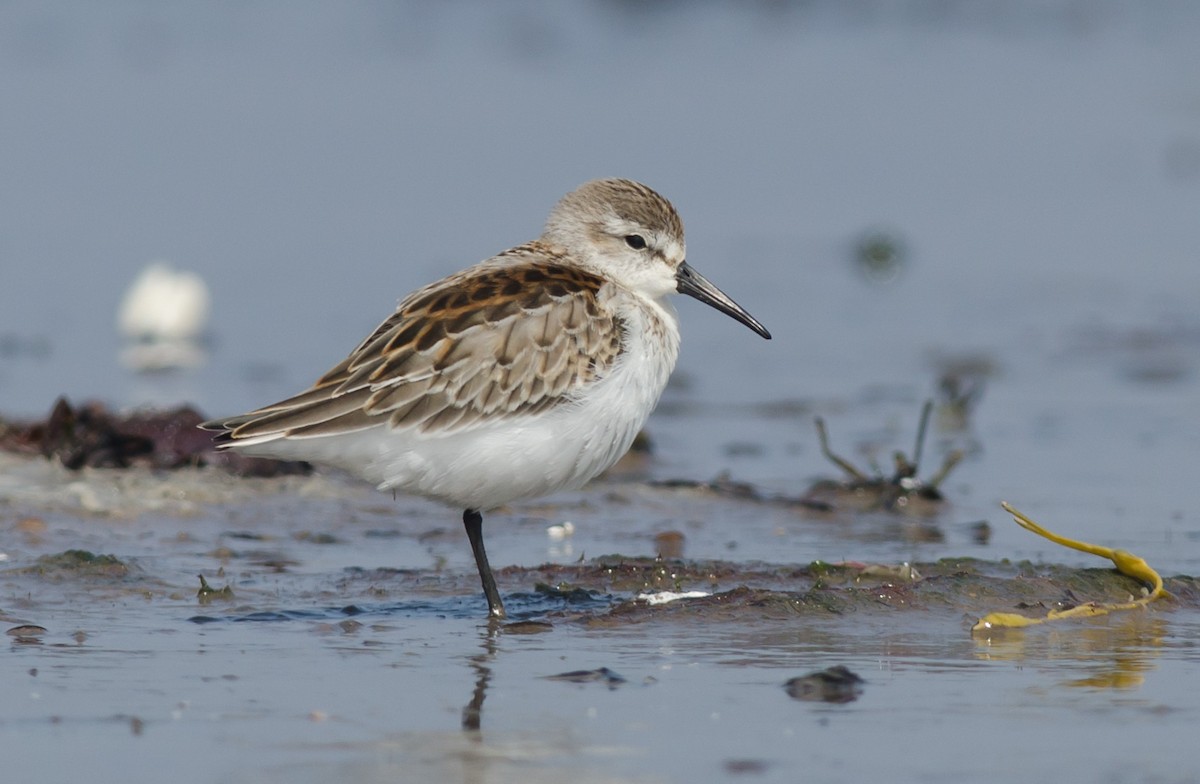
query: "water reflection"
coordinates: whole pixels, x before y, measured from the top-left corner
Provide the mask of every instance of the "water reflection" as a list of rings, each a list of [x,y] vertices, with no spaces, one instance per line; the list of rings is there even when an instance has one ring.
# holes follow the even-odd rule
[[[499,621],[492,619],[484,628],[481,645],[483,651],[468,659],[469,664],[475,675],[474,688],[469,701],[462,711],[462,729],[469,733],[475,733],[473,737],[482,742],[482,737],[479,733],[482,723],[482,710],[488,685],[492,675],[490,663],[497,653],[497,639],[500,627]]]
[[[1063,670],[1065,677],[1057,685],[1075,688],[1108,689],[1138,689],[1144,682],[1146,673],[1157,668],[1156,662],[1162,655],[1169,632],[1169,625],[1163,618],[1141,613],[1128,613],[1107,618],[1102,622],[1083,624],[1066,624],[1050,629],[1009,629],[990,637],[976,639],[976,657],[980,659],[1019,662],[1036,662],[1041,668]],[[1087,672],[1083,677],[1077,677],[1080,670]]]

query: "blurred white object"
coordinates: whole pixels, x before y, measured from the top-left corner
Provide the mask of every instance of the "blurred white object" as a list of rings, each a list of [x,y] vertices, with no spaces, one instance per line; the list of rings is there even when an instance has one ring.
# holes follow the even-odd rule
[[[560,541],[568,537],[572,536],[575,530],[575,526],[572,522],[568,521],[560,525],[552,525],[547,528],[547,533],[550,539],[556,541]]]
[[[207,285],[196,273],[175,270],[166,262],[153,262],[144,269],[128,290],[120,307],[118,318],[119,329],[128,338],[138,340],[164,340],[197,339],[204,331],[209,317],[210,299]]]
[[[680,600],[684,599],[701,598],[711,595],[710,593],[701,591],[689,591],[683,592],[661,591],[656,593],[642,593],[637,596],[637,600],[646,602],[651,605],[658,605]]]
[[[176,270],[165,262],[152,262],[136,278],[124,297],[118,312],[118,327],[129,343],[121,354],[122,363],[136,370],[157,370],[200,365],[206,356],[200,343],[209,319],[210,299],[207,285],[197,273]]]

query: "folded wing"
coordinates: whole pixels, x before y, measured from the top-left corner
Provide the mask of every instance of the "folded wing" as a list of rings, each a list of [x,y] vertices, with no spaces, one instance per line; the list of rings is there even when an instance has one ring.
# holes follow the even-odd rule
[[[595,275],[551,262],[517,260],[510,263],[482,265],[415,292],[348,357],[307,390],[291,398],[244,415],[205,423],[205,428],[222,431],[216,441],[225,447],[284,438],[326,437],[383,425],[433,435],[475,427],[483,421],[534,414],[572,400],[578,390],[610,369],[622,351],[622,325],[598,301],[603,281]],[[537,255],[544,258],[547,250],[530,245],[511,250],[505,256]]]

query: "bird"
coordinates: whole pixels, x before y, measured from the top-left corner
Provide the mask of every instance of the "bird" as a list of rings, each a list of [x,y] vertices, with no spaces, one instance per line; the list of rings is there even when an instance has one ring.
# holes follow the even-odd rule
[[[687,262],[683,223],[673,204],[646,185],[624,178],[590,180],[563,197],[553,208],[538,239],[519,245],[413,292],[344,359],[301,393],[248,413],[204,422],[218,449],[234,449],[250,455],[311,462],[339,468],[386,491],[414,494],[460,509],[492,620],[507,615],[488,560],[482,534],[482,513],[512,502],[581,487],[615,463],[628,449],[656,405],[678,358],[680,323],[667,295],[686,294],[737,320],[767,340],[771,332]]]

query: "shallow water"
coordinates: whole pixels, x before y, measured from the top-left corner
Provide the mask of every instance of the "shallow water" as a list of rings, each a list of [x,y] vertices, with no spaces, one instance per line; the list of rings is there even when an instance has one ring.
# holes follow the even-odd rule
[[[1044,603],[1020,611],[1034,616],[1062,601],[1121,601],[1138,586],[1108,570],[932,559],[973,550],[947,525],[944,540],[903,545],[905,522],[842,514],[818,516],[790,505],[715,498],[710,494],[625,480],[491,517],[495,557],[500,580],[514,623],[491,628],[457,520],[419,501],[380,502],[375,493],[331,477],[236,481],[217,471],[125,472],[118,491],[108,470],[74,473],[38,459],[4,458],[5,476],[21,476],[22,496],[6,488],[3,620],[45,627],[34,639],[11,639],[2,666],[6,770],[21,780],[63,781],[136,758],[122,778],[155,782],[165,768],[187,781],[460,780],[708,781],[743,775],[786,782],[807,774],[828,782],[887,776],[910,780],[1007,780],[1053,776],[1067,780],[1192,780],[1196,764],[1186,738],[1194,721],[1200,624],[1200,586],[1190,579],[1168,581],[1176,597],[1151,609],[1031,629],[972,636],[969,626],[986,611],[1012,610],[1018,600]],[[814,572],[782,553],[833,546],[855,553],[920,552],[915,582],[903,570]],[[842,705],[789,698],[784,681],[838,663],[865,679],[860,697]],[[675,523],[687,548],[722,558],[655,562],[654,521]],[[629,603],[640,590],[715,591],[715,596],[649,608]],[[624,682],[562,682],[548,676],[606,667]],[[234,596],[199,600],[197,573]],[[574,536],[553,540],[548,525],[574,520]],[[116,554],[117,561],[65,553],[71,547]],[[91,512],[81,510],[55,486],[92,501]]]
[[[990,595],[921,602],[834,614],[748,612],[702,620],[674,609],[603,624],[634,588],[572,571],[595,594],[574,604],[533,584],[606,554],[652,559],[669,532],[681,533],[684,563],[732,565],[708,590],[751,584],[789,591],[781,571],[818,560],[899,566],[973,557],[997,573],[1005,600],[1032,589],[1044,603],[1087,600],[1020,571],[1108,565],[1021,532],[996,505],[1005,498],[1054,531],[1139,553],[1166,576],[1200,574],[1194,466],[1200,443],[1200,220],[1200,14],[1191,3],[869,3],[766,6],[587,4],[278,6],[13,5],[0,12],[0,169],[15,187],[0,189],[0,416],[43,416],[59,393],[126,405],[191,402],[216,416],[292,393],[345,354],[406,291],[534,235],[553,201],[582,180],[612,175],[640,178],[676,202],[688,226],[689,260],[773,330],[768,343],[710,310],[680,302],[685,340],[680,368],[649,428],[655,452],[626,478],[489,516],[488,548],[515,611],[553,627],[489,630],[458,516],[417,500],[385,497],[332,476],[237,482],[214,472],[72,474],[44,462],[0,459],[0,619],[47,628],[34,642],[10,638],[0,662],[0,739],[7,778],[56,782],[118,769],[130,781],[201,781],[432,780],[497,781],[943,780],[1196,781],[1198,612],[1189,593],[1153,609],[977,639],[968,630],[979,614],[1011,608]],[[164,257],[204,275],[216,310],[204,366],[178,374],[141,376],[121,369],[114,320],[121,294],[148,260]],[[968,454],[941,487],[949,502],[930,516],[875,511],[822,514],[783,501],[840,472],[821,456],[812,417],[824,417],[834,449],[860,466],[912,448],[921,404],[939,399],[920,474],[928,478],[952,447]],[[862,695],[846,705],[796,701],[782,687],[787,679],[841,663],[865,678]],[[71,548],[115,556],[130,572],[25,570]],[[644,481],[710,482],[723,474],[752,486],[758,501]],[[937,393],[946,374],[983,389],[961,420]],[[858,244],[879,235],[895,264],[873,283]],[[603,666],[626,679],[617,688],[545,677]],[[196,574],[235,591],[233,602],[198,603]],[[478,730],[463,730],[464,709],[482,699]],[[546,527],[568,521],[575,535],[555,541]]]

